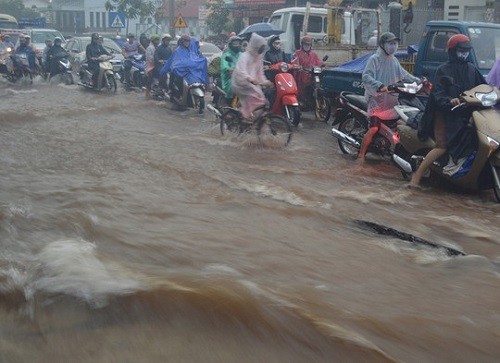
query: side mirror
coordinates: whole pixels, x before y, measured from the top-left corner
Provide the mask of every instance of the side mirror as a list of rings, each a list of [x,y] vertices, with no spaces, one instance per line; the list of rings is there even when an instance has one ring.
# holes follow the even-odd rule
[[[441,85],[445,87],[449,87],[453,85],[454,83],[454,79],[452,77],[448,76],[445,76],[441,77],[439,81],[440,81]]]
[[[322,60],[325,61],[330,57],[327,55],[325,55]]]

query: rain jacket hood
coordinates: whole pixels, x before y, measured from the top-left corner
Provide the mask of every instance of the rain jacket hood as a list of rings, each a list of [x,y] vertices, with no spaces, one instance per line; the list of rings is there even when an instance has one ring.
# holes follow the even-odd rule
[[[264,52],[261,54],[257,53],[262,46],[267,46],[266,40],[261,36],[255,33],[252,33],[247,49],[247,51],[251,53],[253,57],[254,56],[258,56],[262,58],[262,60],[264,56]]]

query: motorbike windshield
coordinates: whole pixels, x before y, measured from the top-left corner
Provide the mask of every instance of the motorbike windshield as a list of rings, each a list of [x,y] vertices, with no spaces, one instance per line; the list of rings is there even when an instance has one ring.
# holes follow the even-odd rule
[[[200,52],[199,41],[194,38],[191,38],[190,46],[187,48],[183,46],[179,46],[174,52],[171,57],[162,69],[160,73],[172,72],[185,79],[188,84],[199,83],[208,84],[208,67],[207,60]]]
[[[500,57],[500,28],[481,26],[468,27],[468,31],[472,46],[477,60],[478,68],[481,70],[486,72],[492,68],[497,58]]]

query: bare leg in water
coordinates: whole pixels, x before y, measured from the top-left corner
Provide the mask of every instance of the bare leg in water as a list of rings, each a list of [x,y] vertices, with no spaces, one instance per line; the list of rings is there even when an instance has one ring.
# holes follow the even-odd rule
[[[435,161],[445,154],[446,149],[442,148],[434,148],[426,155],[416,172],[414,173],[410,182],[410,185],[414,187],[419,187],[420,181],[424,174],[431,165]]]

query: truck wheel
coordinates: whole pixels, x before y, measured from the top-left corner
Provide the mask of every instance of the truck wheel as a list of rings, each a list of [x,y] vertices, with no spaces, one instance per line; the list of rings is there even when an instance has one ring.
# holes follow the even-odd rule
[[[361,122],[353,116],[350,115],[342,121],[341,121],[339,125],[338,130],[344,133],[357,141],[361,143],[364,136],[368,130],[366,124]],[[342,152],[345,154],[353,156],[357,156],[359,150],[354,146],[340,139],[338,139],[339,146]]]
[[[326,97],[323,95],[319,95],[315,101],[315,116],[318,120],[327,123],[331,115],[331,107],[330,100]]]

